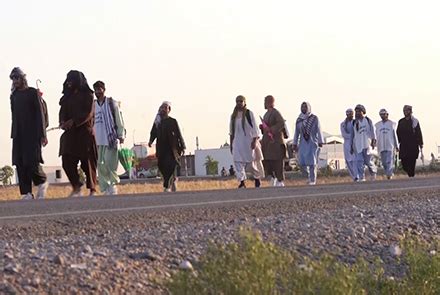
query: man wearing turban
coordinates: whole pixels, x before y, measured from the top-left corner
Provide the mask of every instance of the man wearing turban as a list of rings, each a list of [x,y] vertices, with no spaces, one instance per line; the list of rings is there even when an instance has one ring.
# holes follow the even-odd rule
[[[350,108],[346,110],[346,117],[344,121],[340,123],[340,128],[341,134],[344,140],[344,156],[346,164],[347,170],[354,181],[357,177],[357,171],[355,155],[352,151],[352,140],[354,132],[353,122],[354,116],[354,110]]]
[[[44,198],[48,187],[47,177],[40,164],[43,163],[42,152],[42,147],[47,144],[45,115],[44,116],[42,103],[37,89],[28,86],[26,75],[20,68],[15,67],[10,74],[10,78],[12,81],[12,86],[10,98],[12,117],[11,139],[13,139],[12,160],[12,164],[16,166],[18,175],[20,192],[22,199],[26,200],[33,199],[32,188],[32,182],[39,187],[35,198],[40,199]]]
[[[400,119],[398,123],[397,131],[397,135],[400,146],[399,147],[399,157],[401,161],[403,169],[408,175],[410,177],[415,177],[415,169],[416,161],[419,155],[419,151],[423,149],[423,138],[419,122],[413,115],[412,106],[406,105],[403,107],[404,118]]]
[[[156,139],[156,155],[158,159],[158,168],[162,175],[164,191],[167,192],[176,191],[176,170],[179,165],[180,167],[180,157],[183,155],[186,148],[177,120],[169,116],[171,109],[171,103],[168,101],[164,101],[160,107],[154,122],[150,134],[149,144],[150,148]]]
[[[365,181],[365,175],[364,171],[366,165],[368,169],[370,174],[371,181],[376,178],[377,169],[372,159],[371,149],[375,149],[376,141],[374,127],[371,119],[366,116],[366,109],[363,105],[359,104],[355,107],[355,119],[353,122],[353,127],[354,129],[352,143],[353,148],[353,152],[356,156],[356,160],[357,176],[355,177],[355,181]]]

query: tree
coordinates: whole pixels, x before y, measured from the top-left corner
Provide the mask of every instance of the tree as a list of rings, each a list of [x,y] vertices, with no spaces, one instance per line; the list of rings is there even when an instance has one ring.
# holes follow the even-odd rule
[[[11,184],[11,180],[14,174],[14,170],[11,166],[5,165],[7,166],[2,167],[0,171],[0,181],[1,181],[3,185],[9,185]]]
[[[219,162],[215,160],[209,155],[206,158],[204,165],[206,168],[207,175],[218,175],[218,164]]]

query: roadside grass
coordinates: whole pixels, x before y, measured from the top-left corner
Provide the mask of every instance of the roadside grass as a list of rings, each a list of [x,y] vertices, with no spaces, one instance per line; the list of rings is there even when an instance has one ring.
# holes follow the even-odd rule
[[[384,263],[378,259],[373,263],[368,262],[362,258],[352,265],[342,263],[332,256],[327,255],[312,259],[282,249],[269,242],[263,241],[260,233],[242,229],[236,242],[224,245],[216,244],[211,244],[207,251],[201,258],[193,270],[180,270],[173,274],[170,280],[164,284],[172,294],[320,294],[440,294],[440,241],[427,243],[412,237],[403,238],[400,246],[403,250],[402,256],[395,258],[395,263],[403,269],[402,275],[398,277],[392,277],[386,274]]]
[[[238,185],[238,181],[234,178],[229,177],[227,178],[214,177],[211,179],[182,179],[177,182],[178,191],[192,191],[211,190],[236,189]],[[150,181],[142,183],[131,183],[118,185],[118,193],[121,195],[126,195],[148,193],[156,193],[163,192],[161,181],[159,179]],[[59,198],[63,198],[69,195],[71,188],[69,184],[55,184],[49,186],[46,196],[48,199]],[[347,183],[352,182],[351,178],[344,174],[339,175],[335,174],[331,175],[325,175],[322,173],[318,178],[318,184],[326,184]],[[11,186],[0,186],[0,201],[11,200],[19,200],[20,198],[18,186],[13,185]],[[284,181],[286,186],[293,186],[306,185],[306,179],[297,175]],[[429,172],[417,174],[417,177],[424,177],[428,176],[439,175],[440,173],[435,173]],[[261,187],[270,187],[269,180],[262,180]],[[250,188],[254,187],[253,181],[250,178],[247,182],[247,187]],[[408,178],[402,174],[396,174],[395,179]],[[89,192],[84,188],[82,192],[82,196],[87,196]],[[378,176],[378,180],[386,178],[382,176]],[[34,186],[34,193],[36,193],[36,189]]]

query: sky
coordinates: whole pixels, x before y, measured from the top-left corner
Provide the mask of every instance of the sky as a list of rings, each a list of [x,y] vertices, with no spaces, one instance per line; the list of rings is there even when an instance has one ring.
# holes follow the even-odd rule
[[[10,70],[19,65],[26,73],[31,87],[38,78],[49,109],[50,127],[57,126],[62,84],[69,70],[75,69],[83,72],[91,85],[97,80],[103,80],[107,87],[107,95],[121,101],[127,132],[126,146],[147,141],[154,117],[161,102],[169,99],[172,103],[171,115],[179,121],[187,146],[187,153],[195,151],[197,136],[201,148],[217,148],[228,140],[228,125],[237,95],[245,95],[248,107],[257,115],[264,115],[263,98],[270,93],[275,97],[277,107],[287,121],[291,134],[303,100],[310,102],[314,113],[319,117],[323,131],[339,135],[339,124],[344,118],[346,109],[360,103],[365,105],[369,117],[375,122],[380,119],[378,113],[381,108],[387,108],[393,121],[401,119],[403,105],[410,104],[420,122],[425,142],[425,155],[435,152],[440,141],[438,117],[440,90],[440,20],[438,13],[440,6],[436,1],[292,1],[229,0],[215,1],[139,0],[115,1],[108,0],[78,1],[21,0],[2,3],[0,13],[0,91],[2,98],[0,108],[0,166],[11,164],[10,113]],[[49,144],[42,153],[47,165],[60,165],[58,154],[60,131],[51,131],[48,136]]]

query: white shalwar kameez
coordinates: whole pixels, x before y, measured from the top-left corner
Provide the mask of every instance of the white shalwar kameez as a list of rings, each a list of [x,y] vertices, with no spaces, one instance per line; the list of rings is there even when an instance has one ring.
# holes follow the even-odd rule
[[[251,164],[251,171],[254,179],[260,179],[264,177],[264,169],[262,163],[262,155],[260,142],[257,140],[256,148],[252,150],[251,145],[254,138],[259,137],[259,131],[257,123],[252,112],[249,110],[252,124],[252,127],[245,117],[244,129],[242,118],[244,112],[238,112],[234,123],[234,138],[232,144],[232,149],[233,159],[236,170],[236,176],[239,181],[244,181],[246,178],[246,168],[247,164]]]
[[[394,165],[394,152],[398,145],[396,133],[396,123],[390,120],[383,121],[383,120],[376,123],[375,125],[378,151],[381,157],[381,160],[386,176],[390,177],[393,175]]]
[[[356,155],[352,147],[352,141],[354,129],[353,128],[353,120],[349,121],[345,120],[341,123],[340,128],[341,134],[344,140],[343,149],[344,147],[344,156],[347,168],[349,173],[353,180],[357,177]]]
[[[371,176],[373,180],[376,176],[377,170],[376,166],[372,160],[371,148],[370,145],[372,140],[375,140],[375,132],[371,120],[366,117],[360,119],[356,119],[354,122],[353,144],[354,150],[356,154],[357,174],[357,178],[354,180],[365,181],[364,166],[368,166],[367,167]]]

